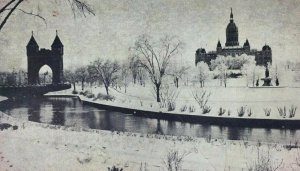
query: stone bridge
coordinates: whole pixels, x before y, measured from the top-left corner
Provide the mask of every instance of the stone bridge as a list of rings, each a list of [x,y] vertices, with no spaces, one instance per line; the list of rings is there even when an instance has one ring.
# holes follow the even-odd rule
[[[49,92],[58,91],[67,89],[71,88],[71,85],[69,84],[49,84],[45,85],[37,85],[11,86],[0,86],[0,94],[1,96],[12,97],[22,97],[37,96],[41,96]]]

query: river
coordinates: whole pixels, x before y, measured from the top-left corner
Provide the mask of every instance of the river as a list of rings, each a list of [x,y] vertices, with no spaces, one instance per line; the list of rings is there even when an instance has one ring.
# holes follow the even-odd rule
[[[173,121],[161,120],[139,117],[128,114],[104,110],[82,104],[77,98],[68,98],[40,97],[40,98],[9,100],[0,103],[0,109],[1,111],[19,119],[56,125],[79,127],[94,129],[134,132],[148,134],[160,134],[182,136],[180,135],[186,136],[223,139],[236,140],[245,140],[266,142],[293,143],[300,139],[300,130],[280,129],[249,128],[237,127],[228,127],[212,125],[194,124]]]

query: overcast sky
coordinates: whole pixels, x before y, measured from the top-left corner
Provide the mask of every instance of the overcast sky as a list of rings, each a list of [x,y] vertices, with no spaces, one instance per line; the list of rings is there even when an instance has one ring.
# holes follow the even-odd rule
[[[219,38],[223,47],[225,43],[225,30],[229,20],[231,6],[233,10],[234,20],[239,30],[239,41],[241,46],[248,39],[252,48],[260,50],[265,43],[271,46],[273,53],[273,61],[277,63],[287,59],[300,61],[300,0],[294,0],[224,0],[216,0],[212,1],[204,0],[153,0],[149,1],[139,0],[87,0],[95,11],[96,16],[89,15],[85,18],[81,16],[74,17],[66,0],[36,0],[26,2],[20,8],[38,13],[47,19],[47,26],[42,20],[16,12],[7,23],[0,34],[0,70],[7,70],[13,67],[27,69],[26,46],[30,38],[32,29],[40,48],[50,48],[55,36],[56,29],[64,46],[64,67],[68,68],[86,64],[98,57],[116,59],[126,59],[129,55],[128,48],[133,45],[138,35],[146,33],[157,39],[163,34],[177,35],[181,41],[185,44],[181,59],[192,65],[195,59],[195,52],[197,48],[203,47],[208,51],[215,50]]]

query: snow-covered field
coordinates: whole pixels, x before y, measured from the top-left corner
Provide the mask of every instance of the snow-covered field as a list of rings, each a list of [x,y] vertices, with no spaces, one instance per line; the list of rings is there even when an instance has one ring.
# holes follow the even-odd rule
[[[153,171],[167,170],[165,163],[169,151],[177,151],[181,154],[186,154],[181,165],[183,170],[246,170],[257,165],[261,165],[262,158],[270,161],[263,164],[275,167],[279,166],[279,171],[291,171],[300,169],[300,150],[297,148],[291,148],[278,144],[264,144],[259,142],[231,141],[186,137],[182,137],[155,135],[146,135],[134,133],[128,133],[104,131],[100,130],[86,130],[62,127],[30,122],[21,122],[2,113],[0,123],[9,123],[20,127],[16,130],[9,129],[0,132],[0,170],[99,170],[103,171],[114,165],[124,168],[125,171],[140,171],[141,162],[144,168],[146,162],[147,169]]]
[[[289,171],[300,170],[300,151],[297,146],[299,142],[294,142],[288,146],[281,144],[273,144],[257,142],[235,141],[205,138],[181,137],[160,135],[114,132],[99,130],[85,130],[23,121],[1,114],[0,123],[8,123],[19,126],[17,130],[8,129],[0,132],[0,170],[105,170],[114,165],[128,171],[140,170],[141,166],[150,170],[167,170],[166,162],[169,151],[177,151],[185,156],[182,163],[182,170],[248,170],[254,167],[268,166],[281,171]],[[232,111],[230,117],[237,117],[237,111],[242,105],[254,112],[250,117],[265,118],[264,108],[271,108],[271,114],[268,118],[282,119],[276,108],[285,106],[288,108],[292,105],[300,105],[299,100],[300,89],[291,87],[273,88],[249,88],[242,86],[230,86],[226,88],[218,86],[206,86],[206,91],[212,93],[207,104],[212,107],[211,112],[205,115],[218,116],[219,107]],[[82,99],[111,105],[158,111],[166,111],[167,109],[159,107],[152,93],[150,85],[143,86],[131,85],[124,94],[124,89],[110,89],[110,95],[115,97],[115,101],[107,101],[90,98],[80,95]],[[180,86],[176,103],[176,110],[171,112],[201,115],[201,109],[192,97],[192,93],[198,86]],[[105,94],[105,87],[87,87],[86,89],[97,96],[98,93]],[[185,105],[196,107],[196,112],[181,112],[180,108]],[[71,90],[49,93],[49,95],[71,95]],[[300,115],[296,113],[295,119],[299,119]]]
[[[262,88],[264,87],[254,88],[242,86],[238,86],[242,82],[237,79],[230,80],[232,86],[225,88],[221,86],[207,86],[203,89],[208,93],[212,93],[208,100],[207,106],[211,107],[211,111],[204,115],[211,116],[218,116],[221,107],[225,112],[222,116],[231,117],[238,117],[238,110],[245,106],[245,115],[241,118],[261,118],[282,119],[300,119],[299,109],[296,109],[295,117],[289,118],[289,110],[293,107],[299,107],[300,101],[299,94],[300,96],[300,88],[292,87],[288,87]],[[84,96],[80,96],[81,99],[110,105],[153,111],[159,111],[168,112],[166,107],[162,109],[157,102],[156,104],[153,88],[151,84],[144,86],[131,84],[124,93],[124,88],[119,89],[110,88],[109,93],[116,98],[112,101],[101,100],[93,98],[88,98]],[[174,111],[170,112],[197,115],[202,115],[202,110],[193,97],[193,93],[202,90],[198,85],[180,86],[178,89],[171,85],[171,91],[175,91],[178,95],[175,101],[176,106]],[[97,96],[99,93],[105,96],[105,91],[104,87],[88,87],[85,89]],[[280,116],[279,114],[278,107],[283,109],[286,108],[286,117]],[[71,94],[71,90],[51,93],[49,94]],[[188,109],[190,106],[195,108],[195,112],[190,112]],[[266,116],[265,111],[270,111],[270,116]],[[181,110],[186,106],[188,108],[184,111]],[[248,115],[251,110],[251,116]]]

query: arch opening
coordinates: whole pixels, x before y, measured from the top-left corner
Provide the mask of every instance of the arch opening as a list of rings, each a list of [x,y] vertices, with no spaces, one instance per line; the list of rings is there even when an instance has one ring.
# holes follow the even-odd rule
[[[51,84],[53,83],[53,73],[51,67],[47,65],[43,65],[39,70],[39,78],[38,83],[42,85]]]

